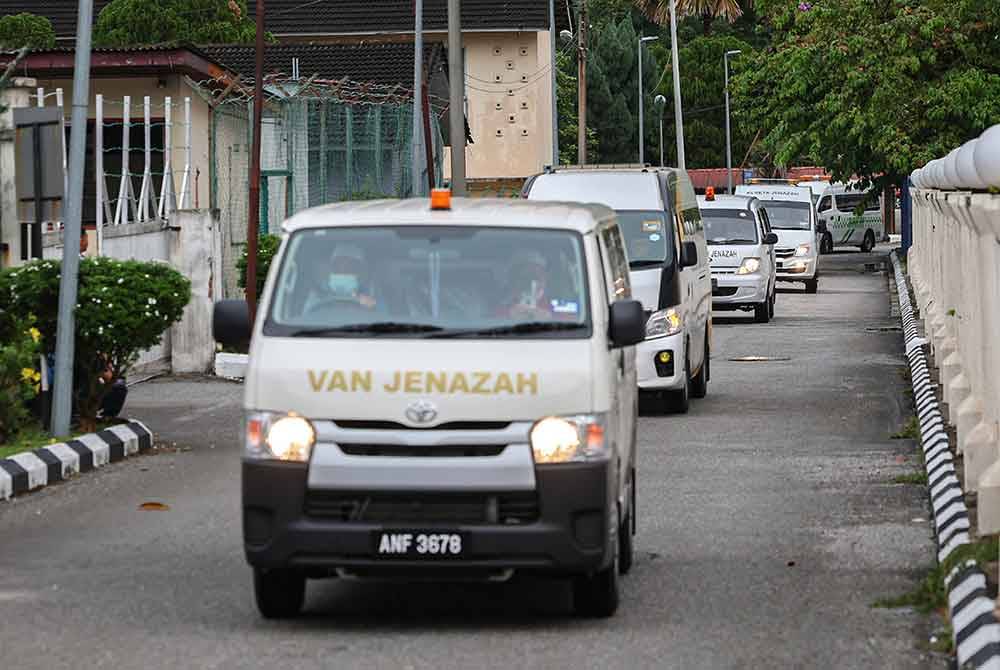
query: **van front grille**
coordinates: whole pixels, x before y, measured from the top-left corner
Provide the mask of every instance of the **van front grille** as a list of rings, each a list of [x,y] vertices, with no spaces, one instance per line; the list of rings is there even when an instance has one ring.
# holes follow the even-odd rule
[[[443,423],[427,428],[414,428],[398,422],[373,420],[333,420],[338,428],[349,429],[388,430],[504,430],[510,426],[510,422],[498,421],[456,421]]]
[[[775,250],[775,257],[784,259],[793,257],[795,253],[795,249],[787,248],[780,248]]]
[[[505,445],[441,445],[429,446],[395,445],[351,444],[338,443],[337,445],[344,454],[355,456],[410,457],[474,457],[497,456],[505,449]]]
[[[442,523],[478,525],[487,524],[520,524],[535,521],[540,514],[536,492],[514,492],[494,494],[436,493],[380,493],[317,491],[308,491],[305,503],[305,512],[308,516],[319,517],[344,522],[393,524]]]

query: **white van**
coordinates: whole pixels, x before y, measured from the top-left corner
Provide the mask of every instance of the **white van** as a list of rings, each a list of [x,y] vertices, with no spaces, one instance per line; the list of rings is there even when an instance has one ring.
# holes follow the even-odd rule
[[[764,202],[771,228],[778,235],[778,243],[775,248],[777,282],[803,282],[807,293],[817,293],[819,280],[819,254],[820,234],[818,221],[810,189],[792,184],[750,184],[736,186],[736,194],[755,197]]]
[[[766,210],[757,198],[742,196],[717,196],[712,192],[698,198],[704,224],[714,282],[712,303],[714,309],[753,311],[756,323],[768,323],[773,316],[776,293],[776,268],[774,246],[778,241],[777,235],[771,231]]]
[[[882,194],[873,195],[857,190],[853,190],[842,184],[835,184],[826,190],[820,198],[817,205],[818,215],[826,230],[822,238],[821,249],[822,253],[831,253],[835,247],[856,246],[866,253],[874,249],[877,242],[885,238],[885,229],[882,211]],[[857,207],[864,205],[863,211],[858,214]]]
[[[662,398],[666,409],[682,413],[688,411],[690,399],[705,397],[710,376],[711,336],[711,278],[703,227],[695,193],[686,172],[671,168],[603,168],[596,166],[550,170],[529,179],[523,188],[522,195],[532,201],[565,201],[598,203],[615,209],[624,238],[634,296],[642,302],[648,317],[646,340],[637,347],[638,386],[643,390],[657,393]]]
[[[245,553],[253,569],[257,608],[267,618],[293,616],[302,608],[306,578],[352,577],[507,580],[515,571],[573,577],[576,610],[585,615],[610,616],[619,604],[618,576],[631,567],[635,526],[636,414],[635,344],[645,338],[646,322],[640,302],[632,300],[627,263],[614,212],[604,207],[485,199],[465,200],[434,192],[435,210],[426,199],[335,204],[304,211],[284,222],[282,243],[271,267],[252,330],[245,301],[222,301],[215,306],[214,339],[225,344],[251,341],[244,395],[245,433],[242,466],[242,504]]]

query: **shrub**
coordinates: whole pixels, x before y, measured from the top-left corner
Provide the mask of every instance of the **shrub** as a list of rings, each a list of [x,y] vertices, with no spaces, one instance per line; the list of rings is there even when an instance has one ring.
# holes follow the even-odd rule
[[[109,387],[102,378],[105,361],[114,379],[121,378],[138,359],[140,352],[159,343],[165,330],[179,320],[190,297],[190,281],[164,263],[100,259],[81,259],[77,303],[75,311],[74,399],[84,428],[91,425]],[[0,277],[0,309],[6,305],[9,313],[16,318],[28,314],[36,314],[43,352],[51,355],[55,350],[60,264],[53,260],[42,260],[5,272]],[[8,319],[6,324],[0,324],[0,336],[13,330],[14,320]]]
[[[51,22],[48,18],[25,12],[13,15],[7,15],[0,18],[0,47],[11,50],[26,46],[33,49],[52,49],[56,43],[56,36]]]
[[[258,244],[256,275],[256,296],[260,297],[272,260],[278,249],[281,240],[281,236],[268,234],[259,237]],[[248,255],[246,245],[237,260],[238,280],[238,287],[246,289],[247,263]]]
[[[30,416],[28,405],[38,393],[41,377],[40,372],[35,368],[39,365],[38,354],[40,331],[30,326],[30,320],[18,319],[10,319],[10,328],[0,343],[0,443],[6,442],[15,436],[28,420]]]

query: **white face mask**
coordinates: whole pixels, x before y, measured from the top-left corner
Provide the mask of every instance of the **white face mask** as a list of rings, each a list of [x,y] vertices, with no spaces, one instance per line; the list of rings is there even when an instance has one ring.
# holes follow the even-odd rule
[[[360,287],[360,281],[357,275],[349,274],[341,274],[331,273],[328,277],[328,287],[335,297],[349,299],[354,298],[358,295]]]

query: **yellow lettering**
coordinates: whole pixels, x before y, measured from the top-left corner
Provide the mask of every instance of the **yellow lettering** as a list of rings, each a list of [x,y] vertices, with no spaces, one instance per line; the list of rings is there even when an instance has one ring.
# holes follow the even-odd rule
[[[455,393],[460,391],[467,394],[469,391],[468,381],[463,373],[460,372],[453,374],[451,384],[449,389],[449,393]]]
[[[432,373],[434,372],[427,372],[426,377],[426,392],[429,393],[435,392],[443,393],[447,392],[447,374],[444,372]]]
[[[309,381],[314,392],[318,392],[322,390],[327,375],[327,371],[323,371],[317,376],[316,371],[310,369],[308,372]]]
[[[408,393],[420,393],[422,389],[421,388],[420,379],[421,373],[417,371],[407,371],[405,374],[405,381],[404,390]]]
[[[336,390],[345,391],[345,392],[349,390],[347,384],[346,378],[343,372],[339,370],[335,370],[332,374],[330,381],[327,387],[327,391],[332,391]]]
[[[372,374],[370,370],[362,372],[360,371],[352,371],[351,376],[351,391],[363,391],[370,392],[372,385]]]
[[[496,394],[503,392],[514,394],[514,390],[512,382],[509,375],[506,373],[500,373],[497,377],[494,392]]]
[[[517,377],[517,394],[524,394],[526,389],[530,389],[531,395],[537,395],[538,391],[538,380],[537,373],[533,373],[526,375],[518,372]]]
[[[384,386],[384,390],[389,393],[395,393],[400,390],[401,380],[401,376],[399,372],[395,372],[393,376],[393,381],[392,385],[386,384]]]
[[[478,394],[490,394],[491,390],[486,385],[490,377],[490,373],[486,372],[473,372],[472,374],[475,379],[475,384],[471,392]]]

